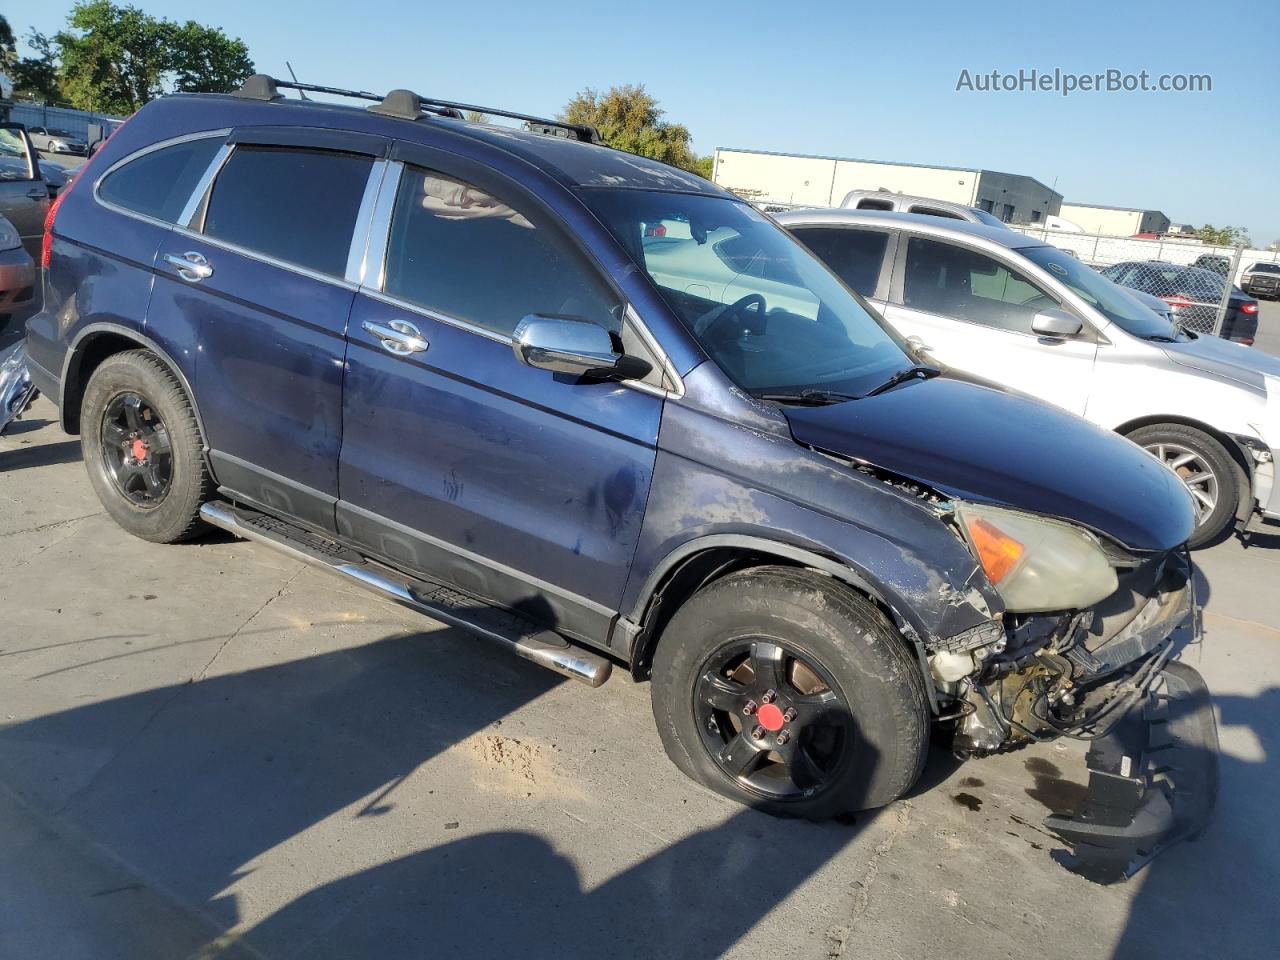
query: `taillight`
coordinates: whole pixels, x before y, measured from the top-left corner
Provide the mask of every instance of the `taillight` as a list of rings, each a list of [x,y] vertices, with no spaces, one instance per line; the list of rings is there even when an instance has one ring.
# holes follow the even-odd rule
[[[93,157],[80,166],[60,191],[49,207],[46,215],[42,240],[40,266],[46,269],[50,267],[52,258],[52,232],[56,216],[60,206],[66,197],[94,163],[103,148],[126,124],[131,117],[116,126],[112,131],[99,145]]]
[[[1258,304],[1255,302],[1250,302],[1240,305],[1240,312],[1247,314],[1256,314],[1258,311]]]
[[[1194,304],[1192,300],[1177,294],[1159,297],[1175,311],[1190,307]]]
[[[44,223],[44,230],[42,240],[40,267],[48,269],[51,264],[52,256],[53,226],[58,211],[63,201],[69,192],[75,181],[68,183],[49,206]]]

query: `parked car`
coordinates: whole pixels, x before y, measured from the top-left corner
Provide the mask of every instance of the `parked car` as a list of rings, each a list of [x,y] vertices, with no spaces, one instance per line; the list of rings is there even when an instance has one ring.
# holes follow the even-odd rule
[[[65,187],[72,174],[66,167],[47,159],[40,159],[40,170],[42,178],[46,184],[49,197],[54,198],[60,190]]]
[[[1226,281],[1218,273],[1199,267],[1188,267],[1162,261],[1128,261],[1111,265],[1099,271],[1102,275],[1119,284],[1160,298],[1169,304],[1178,323],[1198,332],[1206,333],[1214,331]],[[1255,342],[1258,318],[1258,301],[1238,288],[1232,287],[1219,337],[1250,346]]]
[[[18,231],[6,218],[0,215],[0,330],[15,311],[30,303],[34,295],[35,275],[34,262],[24,247]]]
[[[23,126],[19,124],[0,124],[0,216],[4,216],[17,230],[31,257],[38,257],[45,217],[50,203],[47,185],[42,178],[40,162]]]
[[[1280,263],[1270,262],[1260,262],[1252,265],[1246,272],[1242,280],[1243,291],[1248,294],[1260,298],[1280,298]]]
[[[893,211],[940,217],[946,219],[955,219],[1007,229],[1006,224],[990,213],[981,209],[953,202],[883,191],[855,190],[845,196],[842,207],[850,209],[882,211]]]
[[[1222,277],[1226,277],[1230,270],[1231,260],[1227,257],[1222,255],[1208,254],[1202,254],[1193,262],[1192,266],[1212,272]]]
[[[84,139],[64,129],[39,126],[29,126],[27,130],[32,142],[38,150],[49,153],[79,155],[83,156],[87,154],[87,145]]]
[[[786,213],[777,218],[859,293],[871,301],[902,336],[921,338],[933,360],[1045,400],[1132,439],[1174,468],[1196,500],[1198,522],[1192,546],[1209,544],[1255,513],[1280,520],[1280,491],[1274,483],[1273,453],[1280,451],[1280,359],[1180,327],[1134,300],[1123,288],[1056,248],[1014,232],[910,216],[833,210]]]
[[[318,89],[254,76],[237,95],[180,95],[151,101],[120,129],[57,200],[47,237],[45,308],[27,324],[30,377],[59,406],[62,427],[81,436],[89,480],[108,513],[127,531],[156,543],[184,540],[213,525],[271,546],[581,681],[603,683],[616,660],[651,683],[653,710],[664,746],[678,767],[713,790],[771,812],[817,818],[892,801],[919,777],[933,723],[970,755],[1063,735],[1144,736],[1144,703],[1159,695],[1202,717],[1208,694],[1195,672],[1171,661],[1195,624],[1186,541],[1195,528],[1191,499],[1171,472],[1129,442],[1050,406],[945,375],[919,362],[901,338],[771,220],[699,176],[598,145],[594,129],[535,119],[553,135],[463,121],[455,106],[396,90],[367,109],[280,98],[279,88]],[[1126,749],[1122,779],[1143,819],[1106,828],[1114,840],[1148,835],[1144,817],[1170,809],[1144,753]],[[762,262],[796,288],[785,304],[739,265]],[[680,240],[689,266],[667,251],[651,266],[655,239]],[[1217,750],[1211,724],[1191,736],[1201,757]],[[1097,824],[1062,821],[1063,835],[1084,838]],[[708,244],[729,244],[729,260],[694,252]]]

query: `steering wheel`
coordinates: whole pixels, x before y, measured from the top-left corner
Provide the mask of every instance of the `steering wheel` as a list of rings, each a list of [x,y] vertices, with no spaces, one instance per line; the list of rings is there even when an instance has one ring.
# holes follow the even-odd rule
[[[761,324],[766,315],[767,305],[764,297],[758,293],[752,293],[744,296],[733,303],[711,311],[701,317],[695,322],[694,331],[696,335],[710,339],[718,339],[714,331],[731,320],[736,319],[742,324],[736,332],[742,332],[748,328],[748,319],[744,312],[752,305],[756,306],[759,320]],[[763,332],[760,330],[750,330],[754,333]]]

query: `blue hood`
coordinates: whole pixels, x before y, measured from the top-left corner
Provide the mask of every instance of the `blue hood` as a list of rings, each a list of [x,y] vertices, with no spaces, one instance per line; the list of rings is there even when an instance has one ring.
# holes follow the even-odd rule
[[[865,462],[922,482],[951,497],[1008,506],[1065,519],[1084,525],[1138,551],[1163,551],[1179,546],[1191,535],[1195,522],[1191,497],[1175,475],[1131,441],[1047,404],[956,379],[940,377],[925,381],[912,381],[875,397],[818,407],[783,408],[797,442]]]

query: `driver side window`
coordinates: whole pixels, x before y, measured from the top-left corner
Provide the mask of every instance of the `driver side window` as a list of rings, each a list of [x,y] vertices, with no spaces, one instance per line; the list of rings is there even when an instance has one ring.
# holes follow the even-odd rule
[[[1058,302],[1020,274],[987,255],[964,247],[920,237],[911,237],[908,243],[903,289],[903,304],[909,307],[1013,332],[1032,334],[1032,322],[1038,311],[1059,306]]]

